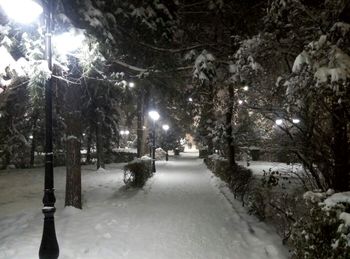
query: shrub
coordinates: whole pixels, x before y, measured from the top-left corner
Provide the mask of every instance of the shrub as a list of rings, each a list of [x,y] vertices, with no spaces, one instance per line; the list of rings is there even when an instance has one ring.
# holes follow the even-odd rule
[[[302,216],[294,225],[292,230],[291,241],[293,248],[293,258],[297,259],[301,258],[310,259],[343,259],[350,258],[350,214],[348,214],[350,207],[349,198],[347,202],[336,202],[330,206],[327,205],[334,195],[325,200],[328,195],[327,193],[319,193],[307,192],[304,196],[307,206],[307,208]]]
[[[227,159],[223,158],[216,154],[208,156],[204,161],[209,169],[217,176],[222,180],[227,183],[236,198],[239,197],[243,204],[244,207],[245,203],[245,195],[247,194],[251,184],[252,179],[252,173],[249,169],[236,165],[232,168],[229,167],[229,163]]]
[[[244,207],[247,199],[247,196],[250,192],[253,181],[253,176],[252,171],[241,166],[236,165],[233,169],[232,172],[229,184],[230,188],[237,199],[239,197],[242,202],[242,204]]]
[[[150,178],[152,174],[151,169],[151,159],[136,159],[124,166],[124,183],[128,186],[135,187],[139,187],[137,188],[143,187],[146,182],[148,178]]]

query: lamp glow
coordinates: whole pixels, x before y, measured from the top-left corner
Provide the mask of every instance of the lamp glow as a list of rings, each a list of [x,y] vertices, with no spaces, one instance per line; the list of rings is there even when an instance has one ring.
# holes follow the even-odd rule
[[[242,100],[238,100],[238,104],[240,105],[244,103],[243,102]]]
[[[129,87],[131,88],[135,87],[135,83],[133,82],[129,82]]]
[[[83,34],[81,33],[77,33],[70,31],[69,31],[53,37],[53,42],[55,47],[59,54],[64,55],[71,53],[80,48],[85,38]]]
[[[282,125],[283,121],[282,119],[278,119],[275,121],[276,125]]]
[[[188,101],[191,102],[194,100],[190,97],[189,99],[188,97]]]
[[[153,121],[157,121],[160,117],[159,113],[156,111],[153,110],[149,112],[149,115]]]
[[[30,0],[0,0],[0,5],[7,15],[12,19],[19,23],[26,24],[28,24],[36,20],[43,12],[43,8],[39,4],[34,1]]]
[[[162,126],[163,130],[167,131],[167,129],[168,131],[170,127],[169,126],[169,125],[166,124]]]
[[[295,124],[296,124],[300,123],[300,119],[295,118],[291,120],[293,121],[292,122]]]
[[[249,90],[249,86],[244,86],[243,89],[244,91],[248,91]]]

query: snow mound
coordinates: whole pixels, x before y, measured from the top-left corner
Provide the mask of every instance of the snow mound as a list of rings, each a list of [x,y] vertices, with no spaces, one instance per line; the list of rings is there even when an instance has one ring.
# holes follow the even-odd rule
[[[95,172],[100,173],[104,173],[109,172],[107,170],[101,167]]]
[[[327,198],[324,202],[324,204],[328,207],[333,207],[339,204],[340,203],[346,203],[350,204],[350,191],[348,192],[344,192],[336,193]]]
[[[83,211],[82,210],[71,206],[67,206],[63,209],[62,214],[64,216],[70,216],[74,215],[79,214]]]

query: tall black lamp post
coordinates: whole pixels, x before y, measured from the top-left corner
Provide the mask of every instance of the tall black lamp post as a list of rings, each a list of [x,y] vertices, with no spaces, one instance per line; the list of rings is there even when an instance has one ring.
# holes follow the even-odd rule
[[[53,159],[53,137],[52,133],[53,129],[52,118],[52,76],[46,81],[45,88],[45,178],[43,204],[44,206],[42,210],[44,215],[44,220],[43,233],[39,253],[39,259],[56,259],[59,255],[59,248],[56,236],[55,229],[54,214],[56,210],[54,205],[56,200],[54,193]],[[48,0],[45,12],[46,31],[45,36],[45,57],[47,61],[49,70],[52,72],[52,45],[51,41],[52,37],[52,20],[53,0]]]
[[[153,121],[153,125],[152,129],[153,133],[152,144],[152,171],[153,173],[156,172],[155,161],[155,155],[156,139],[156,135],[155,124],[156,122],[160,117],[159,113],[156,111],[153,110],[149,112],[150,119],[151,118]]]
[[[54,205],[56,200],[54,193],[53,168],[53,156],[52,133],[52,76],[46,81],[45,88],[45,133],[45,181],[43,203],[44,223],[42,239],[39,254],[39,259],[57,259],[59,255],[59,249],[55,231],[54,217],[55,209]],[[32,22],[41,15],[43,11],[43,7],[33,0],[2,0],[0,4],[9,17],[17,22],[24,24],[28,24]],[[52,60],[51,37],[53,0],[47,0],[45,8],[46,35],[45,38],[45,58],[47,62],[49,70],[52,71]]]
[[[165,124],[162,126],[162,127],[165,132],[166,138],[165,137],[166,147],[165,145],[166,153],[166,161],[168,161],[168,145],[167,147],[168,143],[167,144],[168,140],[168,135],[169,125]]]

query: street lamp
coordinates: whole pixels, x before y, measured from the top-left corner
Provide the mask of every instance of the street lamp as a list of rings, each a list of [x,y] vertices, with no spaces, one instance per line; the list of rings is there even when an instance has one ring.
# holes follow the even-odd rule
[[[151,118],[153,121],[153,129],[152,127],[153,132],[152,149],[152,172],[156,172],[155,161],[155,139],[156,141],[155,123],[160,117],[159,113],[156,111],[153,110],[149,112],[150,119]]]
[[[54,214],[56,210],[54,205],[56,200],[54,193],[53,160],[52,122],[52,76],[45,82],[45,178],[44,189],[43,206],[44,222],[42,238],[39,253],[39,259],[57,259],[59,255],[59,249],[55,231]],[[0,4],[2,8],[7,14],[11,18],[20,23],[29,23],[33,21],[43,12],[43,8],[36,2],[31,0],[0,0]],[[52,73],[52,46],[51,42],[52,28],[52,22],[53,0],[47,0],[47,5],[45,9],[45,20],[46,24],[45,43],[45,58],[47,62],[48,68]]]
[[[281,124],[282,126],[283,120],[282,119],[278,119],[275,121],[276,125],[280,126]]]
[[[24,24],[28,24],[34,22],[43,12],[43,8],[36,2],[32,0],[0,0],[0,4],[2,8],[7,15],[9,17],[13,20],[19,23]]]
[[[166,136],[166,140],[165,138],[166,142],[168,141],[167,135],[168,137],[167,133],[169,129],[169,125],[165,124],[162,126],[162,127],[165,132]],[[168,148],[166,145],[165,149],[166,147],[166,161],[168,161]]]
[[[121,135],[123,139],[123,143],[125,149],[127,147],[127,143],[124,143],[125,141],[124,140],[124,136],[128,137],[127,136],[131,133],[130,132],[129,130],[122,130],[120,131],[120,135]]]
[[[293,118],[292,121],[295,125],[296,124],[300,123],[300,119],[296,118]]]

